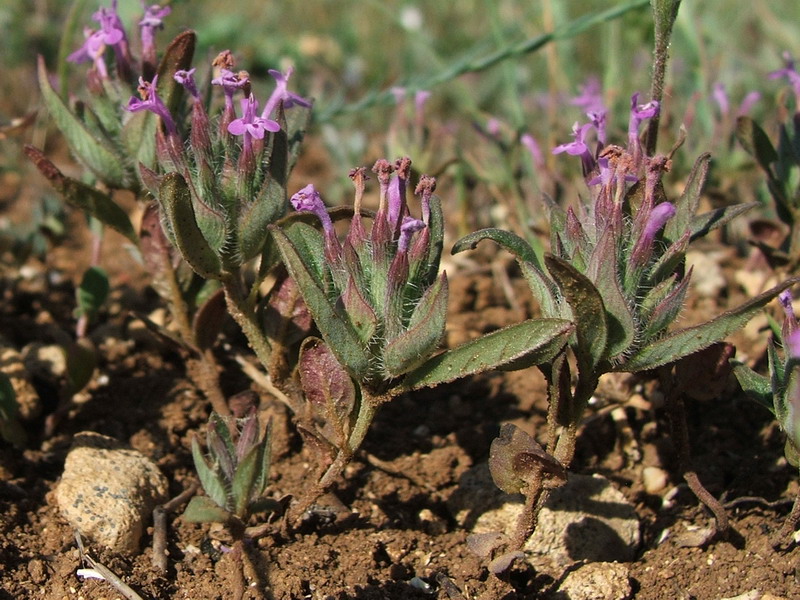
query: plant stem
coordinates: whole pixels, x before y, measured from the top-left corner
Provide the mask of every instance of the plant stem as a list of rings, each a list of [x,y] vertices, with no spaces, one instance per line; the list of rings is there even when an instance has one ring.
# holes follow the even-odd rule
[[[669,47],[673,26],[676,19],[681,0],[651,0],[653,11],[655,31],[655,40],[653,74],[651,84],[650,99],[662,103]],[[646,136],[645,151],[647,155],[654,155],[657,141],[661,110],[649,122]]]
[[[525,501],[522,512],[519,517],[517,523],[511,543],[511,550],[520,550],[525,544],[534,531],[536,526],[541,509],[549,494],[549,490],[545,490],[544,485],[544,468],[537,465],[534,469],[532,479],[526,489]]]
[[[775,547],[780,547],[790,535],[794,533],[800,520],[800,492],[797,493],[791,512],[787,517],[777,536],[772,541],[772,545]]]
[[[712,513],[715,517],[717,534],[726,535],[729,528],[729,521],[725,509],[719,501],[705,488],[694,470],[690,468],[690,444],[684,402],[679,388],[663,383],[669,375],[668,369],[664,371],[664,376],[660,377],[665,394],[665,406],[669,415],[670,424],[678,455],[678,464],[681,475],[695,495]]]
[[[222,280],[228,311],[244,333],[250,346],[265,369],[269,368],[271,357],[271,348],[259,324],[255,313],[247,302],[241,283],[234,275],[227,275]]]
[[[387,398],[382,395],[374,396],[362,388],[358,415],[347,443],[340,448],[334,460],[322,476],[303,496],[299,502],[290,512],[286,519],[291,523],[297,522],[318,498],[328,490],[341,475],[355,453],[361,446],[379,405]]]

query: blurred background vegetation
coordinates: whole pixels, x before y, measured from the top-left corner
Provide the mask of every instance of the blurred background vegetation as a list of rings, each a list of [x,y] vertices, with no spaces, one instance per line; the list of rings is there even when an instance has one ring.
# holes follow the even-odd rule
[[[630,94],[649,91],[652,26],[649,1],[638,0],[601,3],[588,0],[462,0],[453,3],[405,0],[313,0],[276,2],[216,0],[175,0],[158,41],[162,48],[174,35],[189,27],[199,35],[198,65],[226,47],[234,51],[240,69],[249,70],[258,96],[264,98],[273,85],[267,69],[295,67],[291,88],[316,100],[315,115],[298,176],[322,189],[329,204],[344,202],[349,194],[348,168],[407,152],[420,170],[439,175],[439,193],[459,211],[449,213],[460,233],[493,223],[527,233],[541,225],[536,216],[542,194],[566,199],[583,189],[574,185],[580,161],[550,154],[552,146],[569,140],[572,123],[586,118],[570,101],[591,76],[600,80],[606,104],[611,107],[609,141],[624,142]],[[732,138],[736,107],[748,93],[756,89],[763,95],[748,113],[774,132],[769,125],[787,92],[785,83],[767,79],[766,74],[783,66],[782,51],[800,54],[800,4],[795,0],[757,0],[732,4],[723,0],[687,1],[682,4],[674,35],[659,150],[667,153],[685,123],[689,138],[676,158],[673,176],[680,181],[699,152],[711,151],[715,158],[713,185],[721,203],[760,197],[759,179],[732,175],[751,171],[749,160]],[[0,202],[8,202],[36,177],[19,154],[23,141],[58,148],[55,130],[47,127],[47,114],[39,110],[34,126],[14,135],[7,125],[40,106],[35,76],[35,56],[42,53],[51,72],[58,72],[58,60],[81,45],[81,28],[97,8],[97,1],[5,0],[0,5],[0,124],[9,135],[0,141]],[[423,129],[414,126],[413,100],[398,108],[392,87],[406,87],[410,99],[420,89],[432,92],[424,108]],[[120,13],[130,32],[143,11],[138,0],[119,0]],[[85,65],[67,69],[70,93],[83,94]],[[541,146],[543,161],[537,165],[519,138],[530,133]],[[721,84],[730,98],[730,114],[723,115],[712,91]],[[68,23],[76,24],[77,38],[64,34]]]

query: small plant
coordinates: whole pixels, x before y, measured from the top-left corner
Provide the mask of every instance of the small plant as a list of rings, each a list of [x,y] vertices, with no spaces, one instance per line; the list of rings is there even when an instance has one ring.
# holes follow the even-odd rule
[[[240,573],[238,580],[239,598],[243,593],[243,562],[246,557],[245,541],[260,534],[260,528],[247,529],[248,523],[253,515],[279,508],[278,502],[263,496],[269,482],[270,458],[270,427],[262,436],[256,410],[256,399],[252,392],[244,392],[231,398],[233,416],[225,417],[213,412],[208,422],[207,439],[208,459],[204,456],[196,436],[192,441],[192,456],[203,489],[207,495],[193,497],[184,511],[183,519],[190,522],[221,523],[225,527],[233,543],[231,555]]]
[[[800,325],[793,309],[791,292],[787,290],[780,294],[780,299],[785,315],[782,327],[774,327],[775,340],[771,340],[768,346],[769,376],[759,374],[740,362],[732,361],[734,373],[746,395],[766,408],[773,414],[786,436],[784,453],[789,464],[796,468],[800,466]],[[800,492],[792,509],[779,533],[773,539],[774,546],[780,545],[794,532],[800,522]],[[782,348],[783,360],[778,350],[777,346]]]
[[[380,159],[374,166],[381,192],[377,214],[370,215],[362,210],[366,174],[363,168],[350,172],[355,186],[355,201],[349,229],[343,240],[339,240],[330,214],[317,191],[309,185],[290,199],[296,210],[314,212],[322,226],[322,232],[298,219],[283,227],[272,226],[271,231],[285,265],[322,337],[309,336],[302,342],[298,363],[299,380],[305,402],[295,407],[301,429],[324,458],[317,482],[294,507],[292,517],[299,518],[317,497],[333,484],[360,446],[380,405],[401,394],[498,367],[519,367],[549,360],[563,345],[573,326],[561,318],[530,320],[493,333],[443,353],[436,354],[445,330],[448,285],[445,273],[438,274],[443,234],[443,218],[433,179],[423,175],[415,190],[422,205],[422,219],[411,217],[406,198],[412,161],[400,158],[395,165]],[[365,226],[365,218],[373,220],[369,232]]]
[[[114,0],[110,8],[101,8],[92,16],[100,28],[86,31],[84,44],[67,58],[72,63],[92,63],[87,74],[89,97],[68,106],[51,84],[42,59],[39,64],[39,82],[45,104],[76,158],[84,166],[89,184],[66,176],[37,149],[26,146],[28,156],[68,202],[125,236],[138,250],[156,291],[166,300],[176,330],[167,330],[145,320],[152,329],[184,350],[189,373],[218,413],[227,415],[228,409],[218,381],[218,366],[211,350],[225,315],[225,291],[234,317],[246,329],[255,327],[255,295],[246,288],[241,266],[262,253],[267,235],[266,226],[285,214],[288,208],[285,187],[309,114],[310,102],[288,91],[288,74],[271,71],[277,86],[260,113],[246,71],[235,73],[232,53],[225,51],[215,59],[213,85],[198,86],[191,66],[196,40],[195,32],[187,31],[175,37],[159,61],[154,38],[171,8],[153,5],[146,8],[144,18],[139,22],[141,57],[136,61]],[[115,200],[115,190],[131,191],[145,206],[139,230]],[[213,89],[221,86],[225,103],[214,102]],[[241,90],[241,115],[237,115],[234,97]],[[206,111],[220,104],[219,116]],[[150,193],[158,202],[146,201]],[[253,284],[256,290],[263,276]]]
[[[602,375],[610,372],[638,372],[657,369],[710,346],[744,325],[752,316],[792,282],[785,283],[702,325],[667,333],[682,309],[692,272],[685,269],[685,254],[691,241],[701,237],[752,206],[740,204],[697,215],[710,157],[704,154],[697,161],[680,199],[668,201],[661,178],[671,165],[668,156],[648,156],[639,140],[640,124],[658,114],[658,102],[638,103],[638,94],[632,96],[627,148],[599,143],[597,152],[591,151],[588,136],[596,124],[575,125],[575,140],[554,149],[580,157],[591,196],[576,209],[550,204],[551,234],[550,253],[541,255],[516,235],[496,229],[481,230],[456,242],[453,253],[470,248],[489,238],[514,253],[545,318],[569,319],[576,325],[566,349],[541,368],[548,381],[549,401],[547,454],[566,469],[572,461],[579,422]],[[533,490],[528,480],[528,502],[511,546],[519,549],[535,527],[538,510],[547,495],[542,484]],[[530,481],[550,476],[544,462],[533,467],[541,472]],[[493,472],[496,481],[503,477]],[[541,494],[537,502],[529,500]]]

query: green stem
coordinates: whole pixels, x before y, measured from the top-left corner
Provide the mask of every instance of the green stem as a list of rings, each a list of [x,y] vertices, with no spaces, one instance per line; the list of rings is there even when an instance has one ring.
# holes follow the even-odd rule
[[[653,74],[651,84],[650,100],[662,102],[669,47],[672,31],[677,15],[681,0],[651,0],[653,11],[655,31],[655,40]],[[661,110],[655,117],[651,118],[648,125],[645,148],[646,154],[652,156],[655,152]]]
[[[257,316],[248,302],[243,291],[241,283],[235,276],[228,274],[222,280],[228,310],[232,317],[241,328],[250,346],[265,369],[269,369],[272,354],[270,345],[259,324]]]

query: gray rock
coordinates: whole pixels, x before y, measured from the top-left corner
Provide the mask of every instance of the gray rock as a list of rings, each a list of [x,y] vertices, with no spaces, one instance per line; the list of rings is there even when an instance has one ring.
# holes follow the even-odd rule
[[[630,597],[632,590],[631,590],[628,567],[618,563],[597,562],[583,565],[568,574],[558,588],[557,592],[552,596],[552,600],[624,600]]]
[[[83,535],[119,553],[132,554],[139,551],[142,534],[155,506],[167,499],[168,482],[153,462],[137,451],[124,447],[114,439],[91,432],[84,432],[75,436],[74,444],[66,459],[64,472],[56,490],[56,499],[60,510],[65,519]]]
[[[640,540],[639,523],[634,507],[605,477],[570,474],[566,484],[552,492],[541,512],[536,530],[524,548],[536,566],[542,566],[537,557],[546,558],[548,562],[562,567],[580,561],[600,562],[629,561],[633,559]],[[466,482],[465,490],[451,498],[449,505],[457,520],[476,533],[497,531],[512,535],[522,507],[522,498],[497,492],[491,499],[488,485],[492,485],[489,477],[485,487],[477,484],[483,477],[479,468],[461,480]],[[470,507],[470,490],[475,491],[474,504]]]

